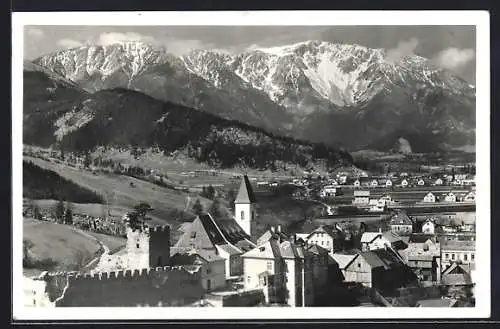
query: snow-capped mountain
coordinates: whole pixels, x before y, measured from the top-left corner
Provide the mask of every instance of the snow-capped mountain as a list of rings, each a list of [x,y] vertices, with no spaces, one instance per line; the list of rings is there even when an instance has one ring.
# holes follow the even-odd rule
[[[339,44],[321,41],[306,41],[297,44],[252,50],[237,54],[206,50],[196,50],[179,57],[169,54],[167,50],[139,42],[129,42],[108,46],[87,46],[62,51],[39,58],[34,62],[61,75],[92,91],[120,87],[141,91],[158,99],[174,102],[277,132],[329,144],[340,143],[351,148],[365,147],[374,141],[394,134],[396,138],[406,138],[411,145],[413,139],[404,134],[407,130],[438,146],[474,144],[475,124],[475,88],[446,70],[434,67],[430,61],[417,55],[398,57],[383,49],[372,49],[357,45]]]

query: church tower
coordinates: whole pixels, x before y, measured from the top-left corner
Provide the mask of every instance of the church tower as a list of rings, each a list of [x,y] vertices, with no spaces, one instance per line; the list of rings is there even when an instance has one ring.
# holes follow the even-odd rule
[[[237,196],[235,200],[235,220],[246,233],[251,237],[255,234],[256,200],[254,196],[253,190],[249,181],[247,175],[244,175],[241,182],[239,190]]]

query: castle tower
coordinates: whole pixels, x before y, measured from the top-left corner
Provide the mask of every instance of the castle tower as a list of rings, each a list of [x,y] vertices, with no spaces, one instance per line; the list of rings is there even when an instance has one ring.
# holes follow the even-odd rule
[[[256,200],[254,196],[253,190],[246,174],[242,179],[238,193],[234,203],[235,203],[235,220],[246,233],[251,237],[255,232]]]
[[[153,227],[143,226],[142,228],[134,229],[127,227],[127,268],[133,269],[137,269],[161,267],[169,265],[170,255],[170,226],[161,226]]]

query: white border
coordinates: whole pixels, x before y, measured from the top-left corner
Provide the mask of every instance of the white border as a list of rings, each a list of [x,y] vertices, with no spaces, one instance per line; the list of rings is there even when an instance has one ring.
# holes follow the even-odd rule
[[[13,37],[12,69],[13,85],[12,133],[13,143],[12,156],[13,183],[13,319],[24,320],[109,319],[113,320],[142,319],[335,319],[440,318],[484,318],[490,316],[490,164],[490,102],[489,13],[485,11],[282,11],[250,12],[86,12],[12,13]],[[172,308],[143,308],[138,312],[131,312],[126,308],[24,308],[22,301],[22,247],[22,105],[23,29],[25,25],[88,25],[90,21],[94,25],[156,25],[160,26],[173,25],[183,26],[192,25],[204,26],[215,25],[312,25],[316,26],[347,25],[475,25],[477,30],[477,46],[476,50],[477,70],[476,87],[477,93],[476,104],[476,120],[477,124],[476,135],[477,173],[477,265],[476,308],[354,308],[350,307],[336,308],[313,307],[309,308]]]

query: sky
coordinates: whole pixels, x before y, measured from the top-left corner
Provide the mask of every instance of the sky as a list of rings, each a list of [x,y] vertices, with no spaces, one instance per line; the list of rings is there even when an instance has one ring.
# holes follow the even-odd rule
[[[475,84],[475,66],[476,33],[474,26],[229,26],[60,26],[26,26],[24,33],[24,58],[29,60],[59,50],[76,47],[87,44],[106,45],[124,41],[142,41],[165,47],[171,53],[179,55],[194,49],[213,49],[232,52],[240,52],[261,47],[268,47],[285,45],[308,40],[318,40],[362,45],[371,48],[383,48],[388,50],[388,55],[393,61],[407,55],[415,54],[430,59],[435,65],[450,70],[470,83]]]

